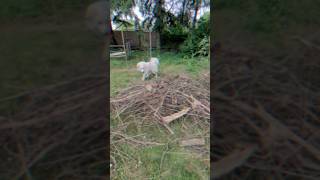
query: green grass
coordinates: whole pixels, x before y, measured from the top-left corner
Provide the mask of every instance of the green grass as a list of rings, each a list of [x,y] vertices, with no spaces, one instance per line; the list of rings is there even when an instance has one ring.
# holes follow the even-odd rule
[[[190,153],[183,153],[184,149],[179,149],[173,145],[167,145],[170,147],[165,146],[151,147],[140,150],[133,149],[128,146],[122,148],[126,153],[130,154],[137,159],[130,162],[126,162],[125,164],[119,164],[120,168],[117,168],[117,176],[113,179],[152,179],[185,180],[204,179],[209,176],[208,171],[208,167],[196,157]],[[128,148],[125,150],[123,149]]]
[[[209,175],[209,163],[208,165],[209,156],[204,155],[200,155],[195,152],[181,148],[178,143],[181,139],[193,136],[191,137],[208,137],[209,135],[205,133],[201,127],[194,126],[194,125],[190,119],[181,119],[171,124],[170,127],[176,133],[173,135],[169,134],[164,128],[155,123],[150,123],[146,126],[146,122],[142,123],[138,123],[132,119],[128,119],[125,121],[129,123],[125,131],[127,136],[154,142],[164,143],[164,145],[149,147],[140,146],[136,147],[126,143],[120,143],[116,144],[116,148],[111,147],[111,153],[115,156],[116,164],[116,169],[111,179],[166,179],[191,180],[206,179]],[[112,126],[111,130],[118,127],[119,119],[112,119]],[[210,139],[206,138],[207,146],[208,146]]]
[[[115,147],[111,147],[111,151],[116,161],[116,168],[112,175],[112,179],[122,180],[127,179],[148,179],[189,180],[208,179],[209,175],[209,165],[206,160],[210,157],[200,155],[192,151],[181,148],[178,143],[181,139],[190,137],[210,137],[202,127],[195,126],[193,121],[189,119],[181,119],[170,124],[170,128],[176,133],[172,136],[166,129],[157,123],[150,120],[144,122],[134,117],[130,118],[126,117],[119,118],[111,117],[111,131],[122,127],[123,123],[127,124],[124,132],[127,136],[154,142],[163,143],[166,145],[149,147],[141,146],[136,147],[130,144],[124,143],[117,143]],[[164,52],[159,53],[155,52],[153,56],[160,58],[160,78],[164,78],[168,76],[180,75],[183,74],[195,79],[200,73],[209,72],[209,62],[208,57],[200,57],[192,59],[185,59],[182,53]],[[136,83],[141,83],[141,78],[142,74],[136,70],[136,63],[148,57],[147,52],[135,51],[132,55],[127,64],[124,59],[111,59],[111,95],[113,96],[120,90]],[[209,138],[205,140],[209,143]],[[121,119],[126,118],[126,120]]]
[[[204,72],[208,72],[210,68],[210,63],[207,57],[197,57],[192,59],[184,58],[183,54],[176,53],[170,52],[162,52],[160,53],[154,52],[154,56],[158,57],[160,60],[160,70],[159,76],[176,75],[186,74],[192,77],[196,77],[200,73]],[[123,88],[127,87],[131,84],[136,82],[141,81],[142,74],[136,70],[136,65],[138,62],[148,58],[149,57],[147,53],[142,51],[134,51],[131,56],[127,63],[126,63],[125,59],[121,58],[117,59],[111,59],[110,68],[110,78],[111,96],[115,95],[117,91],[121,90]]]

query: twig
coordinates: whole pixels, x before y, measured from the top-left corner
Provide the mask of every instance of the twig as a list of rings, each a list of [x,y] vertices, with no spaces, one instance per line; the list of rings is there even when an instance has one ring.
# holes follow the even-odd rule
[[[251,145],[253,146],[250,146],[241,151],[236,151],[226,157],[225,157],[217,162],[213,162],[213,165],[211,169],[213,170],[212,175],[213,178],[218,178],[230,172],[236,168],[244,164],[250,156],[252,156],[257,149],[257,146],[255,145]]]
[[[180,146],[200,146],[205,145],[205,140],[201,138],[193,138],[195,139],[182,140],[180,144]]]

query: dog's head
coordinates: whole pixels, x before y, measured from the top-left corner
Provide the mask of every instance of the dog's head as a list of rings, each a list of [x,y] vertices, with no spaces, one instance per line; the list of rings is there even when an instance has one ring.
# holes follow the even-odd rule
[[[145,62],[142,61],[138,63],[137,66],[137,70],[141,72],[144,72],[144,68]]]
[[[153,56],[150,60],[151,63],[154,63],[158,65],[160,64],[159,61],[159,59],[154,57]]]

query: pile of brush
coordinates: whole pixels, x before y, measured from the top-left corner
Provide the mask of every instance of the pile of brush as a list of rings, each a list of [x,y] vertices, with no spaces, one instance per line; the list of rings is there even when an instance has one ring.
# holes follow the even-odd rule
[[[176,76],[142,83],[123,90],[111,99],[111,112],[115,117],[126,116],[133,116],[159,122],[165,125],[183,116],[194,120],[205,121],[209,122],[210,116],[210,79],[209,74],[204,74],[196,81],[184,76]],[[168,126],[166,126],[171,133],[173,133]]]
[[[151,146],[164,146],[169,142],[158,142],[160,139],[145,136],[140,133],[132,135],[128,131],[129,124],[134,124],[135,127],[143,129],[145,127],[161,127],[168,131],[168,134],[173,135],[173,141],[180,141],[180,146],[197,153],[195,154],[208,158],[209,154],[209,141],[208,143],[210,120],[210,78],[209,74],[201,74],[198,79],[192,79],[186,76],[162,77],[156,80],[146,81],[129,87],[120,91],[110,100],[112,121],[118,125],[111,127],[111,157],[111,174],[115,173],[119,162],[123,162],[126,157],[130,157],[130,154],[124,155],[120,149],[122,144],[127,144],[132,147]],[[191,128],[199,128],[203,130],[201,135],[188,134],[188,137],[174,136],[175,132],[172,128],[171,123],[183,123],[183,132],[187,131]]]

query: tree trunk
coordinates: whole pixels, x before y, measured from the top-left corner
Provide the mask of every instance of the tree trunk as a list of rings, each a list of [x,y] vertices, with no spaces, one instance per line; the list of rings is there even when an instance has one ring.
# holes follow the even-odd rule
[[[110,20],[109,18],[109,24],[112,41],[112,43],[113,45],[117,45],[118,44],[116,40],[114,32],[112,28],[111,18]]]
[[[202,3],[200,1],[202,0],[195,0],[194,4],[195,6],[194,16],[193,19],[192,28],[196,28],[195,27],[197,20],[197,16],[199,8],[199,4]]]
[[[182,12],[180,20],[180,23],[183,24],[184,24],[184,19],[186,4],[187,0],[183,0],[183,2],[182,7],[183,5],[182,9],[183,7]]]
[[[155,24],[154,30],[159,31],[157,32],[162,32],[164,26],[163,22],[163,18],[164,14],[162,12],[163,10],[164,0],[159,0],[156,2],[155,17],[157,18]]]

